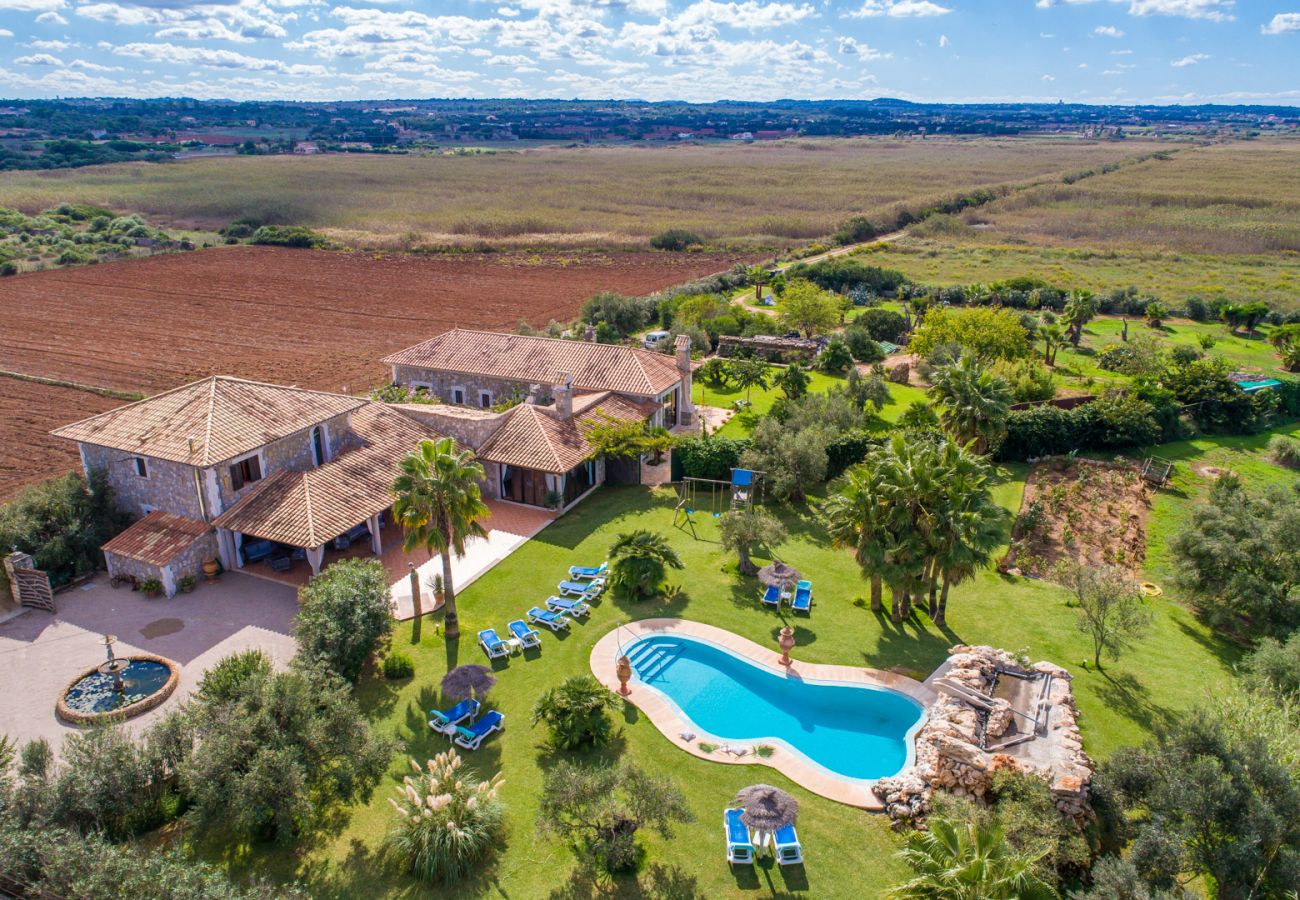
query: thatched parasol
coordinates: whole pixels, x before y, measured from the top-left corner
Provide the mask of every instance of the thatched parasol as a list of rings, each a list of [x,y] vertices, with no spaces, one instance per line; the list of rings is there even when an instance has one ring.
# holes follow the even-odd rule
[[[765,834],[773,834],[782,828],[795,823],[798,812],[798,802],[787,792],[766,784],[756,784],[744,788],[739,791],[733,803],[743,809],[741,818],[745,825],[753,831]]]
[[[760,569],[758,573],[759,580],[765,585],[775,585],[782,588],[789,588],[795,586],[802,576],[799,571],[782,562],[778,561]]]
[[[496,684],[496,679],[488,668],[482,665],[468,664],[451,669],[442,679],[441,688],[444,695],[453,700],[476,699],[491,689]]]

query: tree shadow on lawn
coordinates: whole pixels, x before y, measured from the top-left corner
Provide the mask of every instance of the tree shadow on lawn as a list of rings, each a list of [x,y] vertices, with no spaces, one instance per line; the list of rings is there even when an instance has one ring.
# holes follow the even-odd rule
[[[1244,656],[1249,652],[1249,648],[1233,643],[1218,636],[1217,632],[1205,633],[1181,621],[1174,622],[1183,634],[1195,642],[1216,658],[1225,668],[1230,670],[1239,665]]]
[[[868,666],[883,669],[900,669],[926,677],[947,658],[950,647],[964,643],[963,639],[947,626],[941,630],[931,631],[926,621],[915,611],[901,623],[893,623],[887,611],[868,613],[876,619],[880,632],[875,652],[861,654]]]
[[[1099,697],[1108,707],[1141,726],[1148,732],[1172,725],[1177,717],[1172,711],[1151,701],[1149,688],[1129,672],[1112,676],[1103,669],[1099,673],[1094,669],[1090,669],[1091,673],[1100,674],[1101,680],[1093,681],[1093,687]]]
[[[446,889],[439,883],[420,882],[401,871],[401,862],[390,858],[381,850],[373,850],[357,839],[352,839],[347,857],[332,867],[325,861],[301,868],[295,876],[309,888],[311,897],[323,900],[351,900],[358,897],[427,897],[436,892],[440,896],[473,897],[495,894],[505,897],[505,890],[500,884],[497,870],[509,837],[502,841],[502,851],[476,865],[470,875]]]
[[[640,518],[653,509],[672,509],[673,495],[649,487],[603,485],[595,495],[584,500],[575,514],[558,518],[529,540],[532,542],[571,551],[595,534],[624,519],[633,520]],[[575,559],[569,565],[586,565],[599,563],[579,561]],[[638,524],[630,521],[628,525]]]
[[[570,873],[568,880],[549,894],[550,900],[652,900],[702,900],[707,896],[699,889],[697,879],[677,866],[653,863],[640,873],[615,876],[596,872],[591,866],[580,862]]]
[[[692,599],[683,585],[668,584],[658,597],[643,599],[630,599],[611,588],[602,595],[610,597],[612,604],[621,611],[625,613],[633,620],[648,618],[680,618]]]

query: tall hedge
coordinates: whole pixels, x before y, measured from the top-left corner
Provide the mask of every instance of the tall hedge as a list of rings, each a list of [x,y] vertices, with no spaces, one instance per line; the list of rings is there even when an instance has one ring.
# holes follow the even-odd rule
[[[738,467],[741,455],[750,445],[750,440],[713,436],[679,438],[674,445],[674,453],[680,462],[683,476],[720,480],[730,480],[732,468]]]

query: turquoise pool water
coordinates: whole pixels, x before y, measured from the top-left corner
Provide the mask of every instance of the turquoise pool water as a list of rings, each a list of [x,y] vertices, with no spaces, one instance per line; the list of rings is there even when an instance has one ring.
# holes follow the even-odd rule
[[[663,693],[695,727],[698,733],[725,741],[782,742],[829,771],[848,778],[871,780],[896,774],[910,762],[911,734],[922,722],[923,708],[908,696],[886,688],[799,680],[767,669],[702,640],[681,636],[655,635],[638,638],[624,647],[638,681]]]

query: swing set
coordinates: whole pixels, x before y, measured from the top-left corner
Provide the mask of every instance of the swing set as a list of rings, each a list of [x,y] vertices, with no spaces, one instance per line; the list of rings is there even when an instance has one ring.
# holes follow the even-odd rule
[[[756,493],[761,495],[763,472],[746,469],[732,468],[731,481],[691,477],[683,477],[679,487],[679,498],[674,515],[674,526],[689,531],[696,540],[700,539],[696,530],[695,514],[707,514],[710,518],[719,519],[726,512],[752,509]],[[707,500],[702,496],[707,491]],[[757,502],[762,502],[760,495]]]

